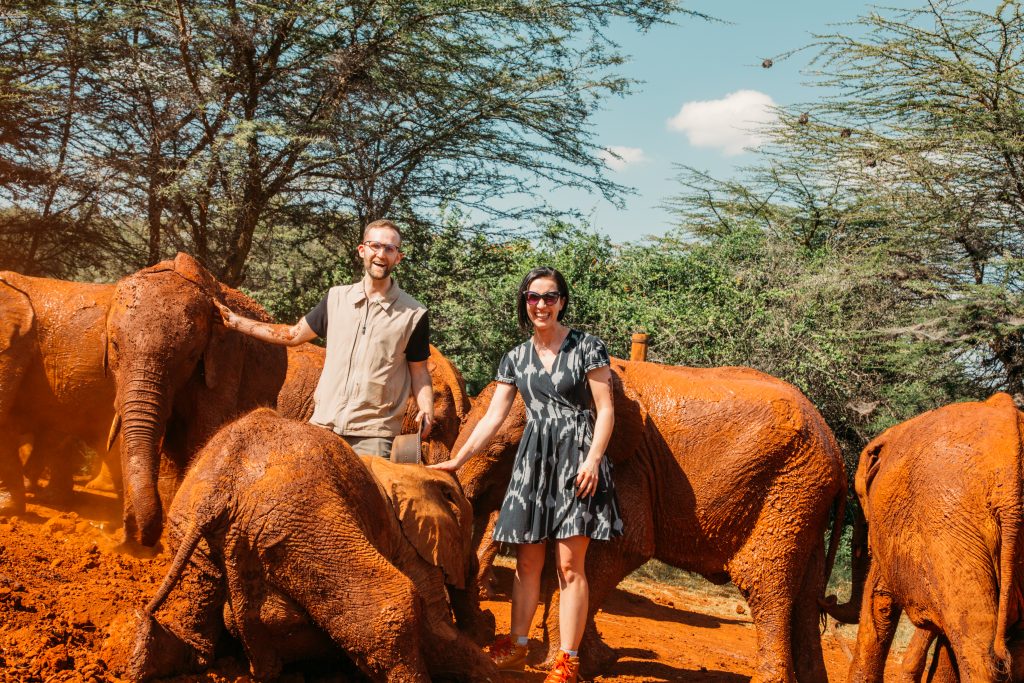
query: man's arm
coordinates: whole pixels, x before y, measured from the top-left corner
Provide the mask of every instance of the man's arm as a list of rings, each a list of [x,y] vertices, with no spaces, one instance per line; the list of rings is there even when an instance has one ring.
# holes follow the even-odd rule
[[[268,343],[286,346],[295,346],[315,339],[318,335],[312,330],[304,317],[294,325],[277,324],[261,322],[246,318],[235,313],[217,300],[213,301],[218,309],[225,327]]]
[[[428,367],[428,360],[416,362],[412,361],[408,362],[411,378],[413,395],[418,407],[417,422],[421,424],[421,435],[425,438],[429,435],[434,419],[434,398],[431,378]]]

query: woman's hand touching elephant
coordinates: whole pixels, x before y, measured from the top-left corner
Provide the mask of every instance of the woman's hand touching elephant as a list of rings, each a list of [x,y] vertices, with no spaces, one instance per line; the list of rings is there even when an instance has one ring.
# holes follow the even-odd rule
[[[445,461],[429,465],[426,467],[433,469],[449,472],[455,474],[460,467],[472,456],[465,455],[466,451],[463,449],[457,456]]]
[[[596,492],[599,479],[599,466],[601,458],[600,456],[589,455],[580,466],[575,480],[577,497],[584,497],[592,495]]]

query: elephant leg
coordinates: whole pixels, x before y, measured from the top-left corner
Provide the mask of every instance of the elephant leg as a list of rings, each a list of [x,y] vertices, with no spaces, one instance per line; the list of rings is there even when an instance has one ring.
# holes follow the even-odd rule
[[[242,643],[250,663],[251,675],[257,680],[276,680],[280,675],[283,663],[276,647],[275,637],[262,621],[260,611],[262,603],[254,593],[258,592],[262,579],[257,555],[250,547],[246,538],[235,536],[225,543],[225,575],[230,607],[238,637]],[[254,577],[260,577],[254,582]]]
[[[95,476],[85,485],[86,489],[117,494],[119,498],[123,496],[123,477],[121,467],[119,443],[115,442],[105,454],[106,444],[94,445],[97,456],[94,462],[98,461],[98,470],[94,467]]]
[[[896,683],[921,683],[921,679],[928,665],[928,649],[935,640],[935,634],[927,629],[919,629],[913,632],[913,636],[903,652],[903,659],[900,664],[900,669],[895,678]]]
[[[756,633],[757,651],[756,673],[751,680],[755,683],[797,683],[793,654],[793,626],[796,601],[803,588],[804,576],[810,554],[810,539],[790,536],[781,538],[775,534],[770,520],[761,520],[742,548],[730,561],[728,567],[729,575],[748,603]],[[801,628],[806,629],[805,616],[801,614]]]
[[[493,571],[493,565],[501,544],[493,540],[493,532],[498,516],[498,510],[491,513],[479,537],[473,539],[473,545],[477,550],[478,567],[477,580],[481,599],[493,600],[495,596],[496,581]],[[474,531],[474,535],[479,532]]]
[[[793,637],[792,649],[797,681],[801,683],[827,683],[828,679],[821,642],[819,597],[824,594],[825,583],[824,570],[825,561],[823,545],[819,545],[812,553],[806,567],[800,591],[796,597],[793,613]]]
[[[902,610],[894,601],[888,587],[883,580],[876,560],[869,569],[861,608],[855,654],[847,678],[847,683],[882,683],[885,664]]]
[[[960,683],[960,675],[958,666],[948,639],[943,636],[939,636],[930,668],[928,672],[927,683]]]
[[[19,455],[19,433],[10,420],[0,418],[0,485],[4,486],[0,494],[0,514],[23,514],[25,510],[25,490],[22,465]]]
[[[357,545],[350,543],[349,551],[337,556],[345,561],[340,565],[335,564],[336,558],[325,557],[325,549],[338,548],[339,539],[362,539],[365,532],[345,512],[336,512],[331,523],[319,527],[289,529],[289,537],[262,554],[265,564],[264,575],[271,578],[278,588],[303,607],[310,616],[373,682],[412,683],[430,679],[422,653],[419,623],[421,611],[414,584],[365,540]]]
[[[900,669],[895,679],[899,683],[920,683],[926,667],[928,650],[936,635],[927,629],[917,628],[903,655]]]
[[[76,439],[69,435],[49,430],[37,436],[31,460],[36,461],[38,455],[38,466],[47,468],[48,474],[48,482],[41,495],[44,500],[60,505],[70,505],[73,494],[73,478],[78,461],[79,445]]]

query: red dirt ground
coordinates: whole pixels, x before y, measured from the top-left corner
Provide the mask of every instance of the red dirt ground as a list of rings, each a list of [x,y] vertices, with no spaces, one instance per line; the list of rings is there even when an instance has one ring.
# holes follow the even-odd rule
[[[169,560],[165,553],[147,558],[127,554],[117,545],[118,536],[109,532],[120,508],[114,499],[76,488],[73,512],[30,503],[28,514],[19,518],[0,518],[0,681],[85,681],[99,683],[120,681],[134,626],[134,614],[144,605],[160,581]],[[719,591],[709,592],[656,583],[625,581],[598,616],[597,623],[607,642],[619,650],[622,659],[598,681],[645,682],[665,681],[731,683],[747,680],[753,673],[755,634],[744,602]],[[244,659],[229,655],[219,659],[213,672],[175,679],[177,683],[195,682],[242,683],[250,681]],[[831,630],[823,638],[831,681],[844,680],[848,660]],[[508,603],[501,599],[510,581],[510,569],[498,567],[499,599],[484,604],[496,614],[499,630],[507,629]],[[541,683],[545,673],[530,669],[524,674],[510,674],[506,680],[527,683]],[[285,677],[288,683],[332,679],[295,672]],[[856,629],[846,626],[841,636],[851,649]],[[533,656],[540,658],[542,643],[532,640]]]

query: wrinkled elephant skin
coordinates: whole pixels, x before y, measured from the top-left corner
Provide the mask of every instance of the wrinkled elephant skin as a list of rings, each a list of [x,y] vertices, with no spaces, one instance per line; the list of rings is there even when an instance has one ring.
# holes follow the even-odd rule
[[[856,651],[847,681],[882,681],[885,661],[901,612],[920,628],[904,659],[904,677],[908,680],[924,672],[928,642],[939,636],[939,657],[933,667],[933,678],[977,682],[1006,681],[1011,670],[1006,634],[1022,617],[1019,537],[1021,520],[1021,415],[1008,395],[999,393],[984,402],[957,403],[925,413],[883,432],[862,450],[854,486],[867,520],[870,564],[863,590]]]
[[[453,478],[412,465],[400,466],[381,461],[368,468],[341,439],[323,428],[284,418],[266,409],[252,412],[220,431],[198,455],[170,509],[167,534],[175,554],[167,576],[140,620],[130,676],[139,681],[191,670],[209,663],[225,626],[243,643],[256,679],[274,679],[288,660],[339,657],[342,652],[372,681],[411,683],[446,676],[465,681],[501,680],[488,657],[451,622],[443,576],[465,583],[473,555],[468,543],[470,508]]]
[[[31,433],[34,438],[32,461],[38,466],[49,465],[51,494],[60,499],[70,496],[74,467],[68,447],[73,439],[79,439],[99,454],[107,453],[107,438],[113,414],[113,381],[104,375],[104,321],[114,287],[24,276],[10,272],[0,272],[0,479],[10,498],[7,504],[0,502],[0,510],[19,513],[24,511],[25,495],[18,449],[18,435]]]
[[[589,618],[580,652],[584,675],[596,675],[616,657],[599,639],[592,617],[621,579],[652,557],[720,583],[731,579],[748,601],[757,634],[758,664],[754,682],[827,681],[820,641],[818,608],[839,537],[834,532],[827,553],[823,543],[831,506],[841,515],[846,494],[846,479],[840,450],[822,417],[796,388],[771,376],[745,368],[694,369],[612,359],[615,427],[607,455],[615,464],[613,475],[625,528],[624,538],[589,545],[586,567],[590,588]],[[494,440],[458,472],[481,526],[498,506],[508,484],[515,452],[526,419],[523,404],[519,399]],[[453,450],[457,450],[486,410],[493,384],[477,400]],[[559,643],[556,605],[546,610],[550,658]]]

